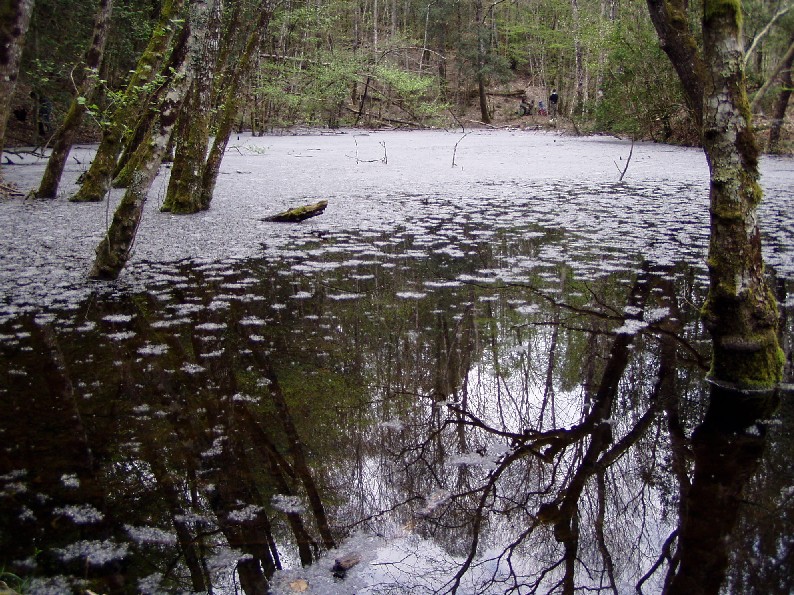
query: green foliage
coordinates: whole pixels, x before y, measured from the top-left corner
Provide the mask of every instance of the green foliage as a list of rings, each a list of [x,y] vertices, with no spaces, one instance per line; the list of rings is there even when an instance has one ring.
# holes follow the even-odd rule
[[[472,25],[469,30],[460,37],[457,46],[457,53],[466,71],[475,77],[483,76],[486,81],[497,81],[503,83],[508,81],[512,75],[509,58],[496,50],[494,38],[490,29],[483,26],[479,27]]]
[[[680,128],[687,129],[688,116],[679,82],[667,58],[659,47],[653,30],[648,26],[641,28],[618,26],[609,39],[609,52],[607,58],[606,71],[595,109],[595,126],[597,130],[626,134],[636,138],[651,138],[664,141],[673,139]]]
[[[373,66],[366,63],[363,57],[350,51],[317,51],[311,59],[288,59],[266,63],[261,70],[261,83],[256,90],[268,104],[270,114],[269,125],[276,126],[299,122],[311,125],[336,126],[346,117],[350,120],[358,106],[354,102],[354,89],[361,95],[369,79],[367,90],[369,99],[393,102],[416,117],[431,117],[446,107],[434,91],[437,87],[437,78],[429,76],[416,74],[393,63],[384,63]]]
[[[678,80],[663,53],[643,3],[572,3],[560,0],[484,3],[449,0],[377,4],[330,0],[320,3],[278,3],[261,47],[257,73],[249,78],[240,100],[243,117],[260,129],[298,124],[334,126],[363,121],[371,124],[392,120],[427,124],[454,103],[460,113],[474,106],[472,91],[481,80],[490,91],[515,92],[519,86],[560,90],[562,115],[575,117],[579,129],[592,128],[640,137],[688,142],[696,139],[680,134],[690,126]],[[97,0],[77,4],[69,0],[37,0],[21,72],[21,91],[26,97],[30,87],[54,101],[56,114],[63,113],[73,90],[72,75],[88,43]],[[101,74],[104,96],[92,101],[91,114],[100,125],[105,125],[105,114],[120,105],[123,89],[159,18],[159,0],[115,0],[111,33]],[[749,88],[760,87],[788,46],[794,21],[793,11],[777,20],[747,62]],[[765,28],[780,6],[757,0],[742,1],[746,43]],[[256,2],[225,3],[225,25],[240,8],[246,24],[256,18]],[[221,42],[235,60],[247,35],[234,31]],[[703,0],[696,1],[682,15],[697,31],[703,11]],[[735,6],[733,0],[717,0],[709,6]],[[151,90],[143,87],[132,101],[141,101]],[[770,92],[763,107],[767,109],[775,94]],[[366,102],[360,104],[366,84]]]
[[[21,595],[23,595],[29,592],[31,579],[22,577],[9,571],[2,567],[0,567],[0,593],[6,593],[7,591],[3,590],[3,583],[11,590]],[[37,549],[35,550],[34,557],[38,556],[42,551]]]
[[[160,2],[153,0],[114,0],[114,4],[111,22],[111,33],[105,50],[103,71],[108,81],[108,86],[116,90],[125,83],[131,70],[135,68],[137,59],[147,44],[158,16]]]
[[[96,94],[101,96],[103,101],[98,101],[88,104],[89,98],[79,96],[74,99],[78,104],[85,107],[87,114],[99,128],[106,129],[112,125],[115,111],[146,100],[166,81],[165,75],[159,74],[146,84],[135,86],[131,88],[124,88],[117,90],[111,89],[107,80],[101,78],[97,81],[100,92]],[[98,76],[94,73],[88,76]]]
[[[433,77],[419,75],[400,68],[394,65],[387,64],[378,66],[374,69],[374,77],[386,85],[396,93],[405,97],[414,97],[419,96],[428,91],[432,88],[435,82]]]

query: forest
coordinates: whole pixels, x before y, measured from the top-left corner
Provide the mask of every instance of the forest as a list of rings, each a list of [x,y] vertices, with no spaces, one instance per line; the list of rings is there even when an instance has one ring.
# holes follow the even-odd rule
[[[385,0],[294,2],[227,2],[206,42],[212,47],[198,77],[215,85],[203,91],[214,131],[228,101],[223,92],[232,88],[237,107],[233,125],[260,133],[293,126],[444,127],[486,125],[549,124],[518,117],[520,97],[547,102],[552,89],[559,90],[561,125],[580,133],[604,133],[669,142],[698,143],[681,84],[662,50],[644,2],[597,1],[409,1]],[[162,49],[148,77],[129,79],[154,35],[172,22],[176,32],[184,2],[122,0],[106,3],[37,0],[33,9],[10,110],[26,120],[12,117],[6,145],[44,144],[68,113],[72,100],[78,97],[86,111],[79,137],[97,140],[100,132],[122,107],[150,95],[167,69]],[[791,126],[785,115],[791,91],[791,68],[794,51],[794,14],[786,1],[746,1],[742,4],[744,59],[752,108],[766,151],[790,152]],[[86,55],[99,9],[107,10],[108,45],[91,58]],[[51,102],[44,136],[37,135],[39,114],[34,96]],[[702,2],[681,3],[691,21],[696,23]],[[128,126],[133,127],[136,116],[128,113]]]
[[[732,0],[536,0],[278,0],[4,0],[0,14],[0,230],[0,443],[0,592],[12,593],[459,594],[536,593],[790,593],[794,588],[794,441],[794,299],[791,91],[794,54],[794,3]]]

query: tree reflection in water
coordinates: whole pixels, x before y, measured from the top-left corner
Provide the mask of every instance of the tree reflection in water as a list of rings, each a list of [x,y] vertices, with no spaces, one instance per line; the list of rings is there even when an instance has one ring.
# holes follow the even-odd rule
[[[703,382],[709,341],[696,320],[705,285],[696,272],[683,266],[663,269],[649,265],[583,280],[563,265],[505,281],[487,244],[479,244],[470,260],[394,256],[385,264],[326,251],[306,273],[309,250],[280,263],[152,265],[149,292],[104,294],[72,311],[8,315],[2,324],[3,449],[0,462],[2,568],[24,579],[31,593],[82,588],[105,592],[296,592],[456,592],[461,593],[690,592],[691,580],[715,592],[724,578],[732,591],[768,593],[793,590],[790,405],[773,414],[770,399],[730,395]],[[333,560],[347,554],[350,567],[332,570]],[[790,351],[791,321],[781,325]],[[783,303],[790,281],[778,283]]]

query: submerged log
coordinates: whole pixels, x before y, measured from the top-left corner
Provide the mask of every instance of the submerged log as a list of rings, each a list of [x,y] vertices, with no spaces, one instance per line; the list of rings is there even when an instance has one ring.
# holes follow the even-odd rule
[[[299,222],[312,217],[322,214],[328,203],[326,199],[313,204],[302,206],[282,212],[264,219],[265,221],[276,222]]]

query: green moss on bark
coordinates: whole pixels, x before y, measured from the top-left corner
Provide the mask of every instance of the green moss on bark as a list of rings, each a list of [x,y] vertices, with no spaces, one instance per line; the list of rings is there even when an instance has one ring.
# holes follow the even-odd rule
[[[733,345],[728,349],[716,347],[709,376],[724,382],[728,382],[744,389],[771,389],[782,381],[782,375],[785,362],[785,355],[772,334],[773,340],[762,336],[751,337],[752,341],[766,341],[760,350],[748,351]]]
[[[733,19],[736,26],[741,28],[743,20],[743,16],[740,0],[706,0],[704,4],[704,21],[708,22],[714,19],[724,17],[729,17]]]

